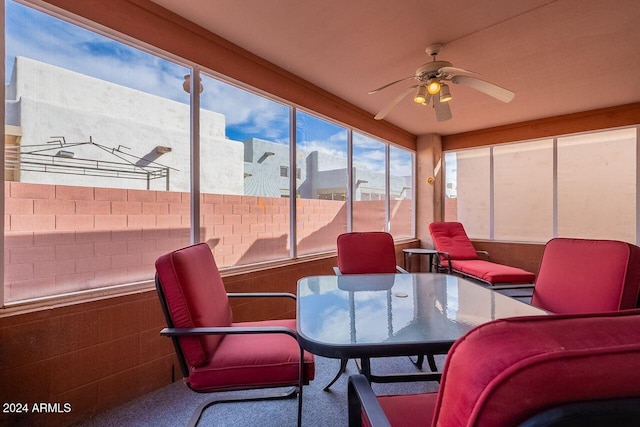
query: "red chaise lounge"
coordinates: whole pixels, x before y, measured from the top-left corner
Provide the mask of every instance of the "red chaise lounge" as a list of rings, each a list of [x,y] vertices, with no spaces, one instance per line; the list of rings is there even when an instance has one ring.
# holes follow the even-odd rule
[[[447,254],[446,260],[439,256],[439,268],[473,278],[492,285],[497,284],[532,284],[535,280],[535,274],[522,269],[496,263],[481,259],[467,235],[462,224],[458,222],[435,222],[428,225],[436,250]]]

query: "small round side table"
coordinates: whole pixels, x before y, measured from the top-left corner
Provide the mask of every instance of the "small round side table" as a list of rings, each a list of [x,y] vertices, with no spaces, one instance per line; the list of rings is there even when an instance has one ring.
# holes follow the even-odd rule
[[[435,259],[434,258],[438,251],[433,249],[415,248],[408,248],[403,250],[404,262],[404,266],[405,270],[410,271],[411,261],[414,254],[419,256],[424,255],[429,255],[429,267],[428,271],[432,273]]]

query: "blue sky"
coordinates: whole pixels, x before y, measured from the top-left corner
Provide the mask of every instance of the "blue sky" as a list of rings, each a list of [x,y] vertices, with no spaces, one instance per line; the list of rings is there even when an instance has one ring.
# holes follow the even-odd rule
[[[8,82],[11,77],[15,56],[23,56],[169,99],[188,104],[189,96],[181,89],[185,74],[189,74],[189,69],[183,66],[57,19],[10,1],[6,1],[6,47],[5,78]],[[203,74],[202,81],[204,89],[201,95],[201,108],[223,113],[226,119],[226,133],[228,138],[241,141],[253,137],[281,143],[289,143],[289,107],[265,98]],[[344,128],[299,112],[297,136],[299,147],[308,150],[318,150],[346,158],[346,133]],[[379,142],[354,132],[354,160],[368,169],[380,172],[384,171],[384,153]],[[410,155],[407,151],[395,149],[391,151],[391,166],[393,175],[408,175],[410,171]]]

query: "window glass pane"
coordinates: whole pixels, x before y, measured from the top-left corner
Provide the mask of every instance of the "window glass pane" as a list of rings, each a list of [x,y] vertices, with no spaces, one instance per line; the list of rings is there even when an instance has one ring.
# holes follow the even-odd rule
[[[635,243],[636,201],[636,128],[558,138],[558,236],[571,237],[615,239]]]
[[[413,154],[409,151],[394,146],[390,146],[390,231],[395,238],[409,238],[413,237],[413,219],[414,215],[413,208]]]
[[[459,151],[445,154],[445,192],[446,196],[445,203],[445,217],[447,221],[458,221],[463,224],[469,237],[486,239],[490,238],[490,148],[485,148]]]
[[[189,100],[182,88],[183,76],[189,71],[184,67],[9,1],[6,5],[6,159],[5,178],[8,182],[5,203],[5,301],[9,302],[94,288],[152,279],[155,259],[163,252],[189,243]]]
[[[546,242],[552,237],[553,231],[553,140],[548,140],[538,141],[497,146],[493,148],[494,164],[494,236],[495,240],[530,241]]]
[[[200,126],[201,212],[201,241],[207,242],[212,248],[219,268],[287,258],[289,255],[289,192],[289,143],[290,109],[286,106],[203,74],[202,82]]]
[[[444,194],[444,221],[458,221],[457,210],[457,152],[446,152],[444,155],[444,165],[445,169],[444,176],[445,187]]]
[[[355,132],[353,136],[353,214],[352,231],[385,231],[386,206],[385,163],[385,144],[379,141]]]
[[[296,121],[296,162],[299,173],[297,177],[297,234],[298,254],[301,255],[324,251],[335,250],[337,236],[347,231],[346,195],[348,186],[347,171],[347,130],[341,127],[298,110]]]

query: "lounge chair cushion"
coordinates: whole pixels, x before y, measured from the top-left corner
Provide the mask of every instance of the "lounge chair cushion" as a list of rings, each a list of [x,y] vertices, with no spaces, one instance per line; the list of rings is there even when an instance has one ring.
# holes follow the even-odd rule
[[[479,278],[489,283],[533,283],[536,277],[534,273],[529,272],[519,268],[504,265],[481,260],[451,260],[452,268],[465,274]]]
[[[462,224],[458,222],[439,222],[429,224],[429,229],[436,249],[441,252],[445,252],[449,254],[450,259],[455,260],[463,260],[478,259],[478,255],[466,233]]]

